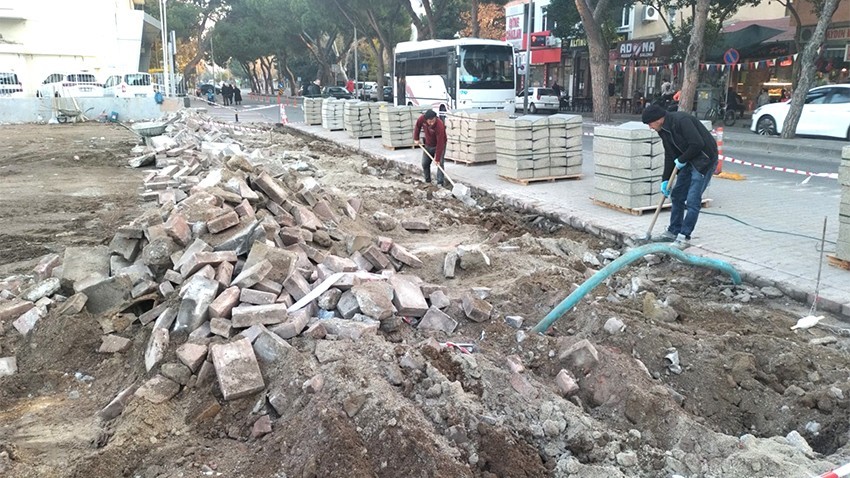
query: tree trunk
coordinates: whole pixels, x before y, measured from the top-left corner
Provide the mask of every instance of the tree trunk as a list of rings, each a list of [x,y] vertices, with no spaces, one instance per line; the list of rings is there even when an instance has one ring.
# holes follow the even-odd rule
[[[796,130],[808,91],[813,81],[815,74],[815,59],[818,49],[822,46],[826,31],[833,15],[838,5],[838,0],[825,0],[819,13],[817,24],[810,40],[800,56],[801,70],[801,75],[793,91],[788,115],[786,116],[781,137],[786,138],[793,138],[796,134]]]
[[[297,96],[299,92],[298,91],[298,86],[296,82],[297,81],[296,77],[294,73],[288,65],[285,65],[286,74],[289,79],[290,83],[290,96]]]
[[[204,12],[202,19],[197,29],[198,47],[194,57],[188,62],[184,68],[183,73],[184,79],[194,79],[196,75],[195,69],[206,52],[205,47],[211,31],[205,36],[206,24],[208,21],[212,12],[209,10]]]
[[[699,72],[699,64],[703,51],[703,41],[707,24],[708,12],[710,0],[697,0],[694,17],[694,24],[684,63],[684,72],[679,107],[679,111],[691,112],[693,108],[693,103],[695,98]]]
[[[471,31],[472,37],[477,38],[480,36],[480,32],[479,17],[478,18],[480,0],[471,0]]]
[[[437,39],[436,30],[436,20],[433,11],[431,7],[430,0],[421,0],[422,6],[424,10],[428,28],[429,38],[432,39]]]
[[[260,65],[262,72],[263,77],[264,89],[266,94],[271,94],[269,82],[270,83],[269,76],[270,78],[270,69],[267,58],[263,57],[259,58]]]
[[[593,117],[595,122],[609,122],[611,117],[609,97],[607,93],[609,61],[608,45],[604,39],[599,24],[594,16],[585,0],[575,0],[576,7],[581,17],[586,33],[589,52],[591,95],[593,106]],[[598,3],[596,10],[600,10]]]
[[[416,29],[418,36],[417,40],[423,40],[428,39],[428,33],[425,25],[415,11],[412,6],[410,0],[398,0],[398,2],[408,13],[414,26]]]

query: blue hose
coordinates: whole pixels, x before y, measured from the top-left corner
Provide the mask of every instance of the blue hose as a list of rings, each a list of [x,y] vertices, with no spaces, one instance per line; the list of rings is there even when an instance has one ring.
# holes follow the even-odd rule
[[[668,244],[654,243],[632,249],[621,256],[596,273],[560,303],[531,330],[534,332],[543,333],[559,318],[576,305],[583,297],[611,275],[628,265],[646,255],[660,253],[670,255],[687,264],[717,269],[730,275],[733,283],[737,285],[741,283],[741,276],[729,263],[716,259],[690,255]]]

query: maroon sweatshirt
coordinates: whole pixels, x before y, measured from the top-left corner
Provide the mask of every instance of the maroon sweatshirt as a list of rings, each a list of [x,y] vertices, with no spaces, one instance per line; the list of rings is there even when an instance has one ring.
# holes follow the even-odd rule
[[[414,140],[420,141],[420,130],[424,129],[424,140],[423,145],[436,148],[434,157],[438,162],[442,162],[445,151],[447,140],[444,124],[438,116],[433,126],[429,126],[426,122],[424,114],[418,118],[414,128]]]

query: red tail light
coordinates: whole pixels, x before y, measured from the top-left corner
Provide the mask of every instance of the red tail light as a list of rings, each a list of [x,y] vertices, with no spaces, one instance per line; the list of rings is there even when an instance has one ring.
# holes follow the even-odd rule
[[[541,99],[541,95],[538,89],[538,92],[536,96],[536,99],[539,100]]]
[[[122,84],[121,89],[122,93],[125,92],[126,92],[126,88],[127,86],[126,84]]]

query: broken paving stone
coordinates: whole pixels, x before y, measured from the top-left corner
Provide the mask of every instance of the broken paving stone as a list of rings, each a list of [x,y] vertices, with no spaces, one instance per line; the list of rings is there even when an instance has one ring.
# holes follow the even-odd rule
[[[562,349],[558,355],[558,360],[564,362],[571,371],[584,374],[593,369],[599,361],[599,355],[593,344],[586,339],[583,339],[565,348],[563,347],[568,343],[563,339],[559,345]]]
[[[405,248],[398,244],[393,244],[393,245],[390,251],[390,255],[397,260],[402,263],[408,266],[416,268],[422,267],[424,265],[420,259],[411,253]]]
[[[210,332],[214,335],[220,336],[224,338],[228,338],[231,336],[232,324],[230,320],[222,318],[212,318],[210,321]]]
[[[296,271],[287,278],[283,283],[284,288],[294,300],[298,301],[308,294],[312,289],[310,285],[300,272]]]
[[[146,370],[150,371],[163,360],[164,356],[169,344],[169,332],[165,329],[158,328],[152,330],[146,349],[144,356]]]
[[[205,345],[190,343],[185,343],[176,349],[176,354],[179,360],[190,369],[193,373],[197,372],[203,362],[205,361],[207,353],[207,346]]]
[[[154,404],[159,404],[171,399],[179,393],[180,389],[180,385],[173,381],[161,375],[156,375],[141,386],[135,391],[135,395],[144,398]]]
[[[163,364],[160,368],[160,374],[169,379],[181,385],[186,385],[193,374],[185,364],[171,362]]]
[[[462,307],[465,314],[469,319],[475,322],[481,322],[489,320],[492,312],[493,306],[487,302],[468,293],[463,296]]]
[[[220,389],[225,400],[232,400],[248,396],[264,389],[265,386],[253,348],[249,339],[245,338],[226,344],[214,344],[210,348]]]
[[[392,286],[386,282],[372,281],[355,286],[351,290],[357,300],[358,305],[361,313],[380,321],[391,317],[396,310],[392,302],[394,294]]]
[[[257,358],[261,361],[268,363],[274,362],[280,360],[285,359],[293,347],[277,334],[261,326],[261,331],[257,336],[253,343],[253,347]]]
[[[360,312],[358,300],[352,291],[348,289],[348,291],[343,292],[338,301],[337,305],[337,309],[342,317],[346,319],[351,319],[356,314]]]
[[[48,254],[42,257],[33,269],[37,279],[42,280],[46,279],[52,276],[54,270],[61,264],[59,255],[54,253],[52,254]]]
[[[362,251],[362,256],[377,269],[381,270],[389,268],[391,264],[388,257],[376,245],[371,245]]]
[[[784,295],[777,287],[767,286],[760,289],[761,293],[768,298],[780,298]]]
[[[9,376],[14,375],[18,369],[15,355],[8,357],[4,357],[0,358],[0,377]]]
[[[217,281],[203,277],[196,274],[183,287],[183,296],[178,312],[174,329],[176,331],[184,331],[190,333],[199,327],[209,317],[209,307],[215,299],[219,285]]]
[[[232,227],[240,223],[240,217],[236,211],[232,210],[220,215],[211,220],[207,221],[207,228],[210,233],[217,234]]]
[[[243,288],[248,288],[263,280],[272,269],[272,265],[270,261],[265,259],[248,268],[244,268],[241,272],[231,283],[232,286],[237,286]]]
[[[567,370],[561,369],[555,378],[555,382],[558,389],[562,396],[567,397],[575,393],[580,389],[574,378]]]
[[[613,335],[623,332],[625,329],[625,325],[622,321],[615,317],[610,317],[606,322],[603,327],[606,332]]]
[[[321,263],[334,272],[354,272],[358,270],[358,266],[352,259],[340,257],[332,254],[328,254]]]
[[[15,320],[12,324],[21,335],[26,335],[34,328],[38,321],[46,315],[46,312],[40,307],[35,307],[30,309]]]
[[[399,315],[410,317],[422,317],[428,310],[428,305],[422,292],[420,287],[413,282],[409,277],[397,274],[390,277],[389,282],[394,292],[392,301]]]
[[[233,309],[231,315],[232,325],[236,328],[245,328],[260,324],[267,325],[280,323],[288,319],[289,315],[285,304],[276,303],[267,305],[242,305]]]
[[[25,301],[35,302],[45,297],[51,296],[60,290],[60,279],[51,277],[41,281],[26,289],[18,296]]]
[[[339,302],[342,292],[339,288],[330,288],[319,296],[317,300],[317,304],[321,309],[328,310],[332,310],[336,308]]]
[[[218,295],[209,306],[209,315],[214,318],[229,318],[231,315],[232,309],[238,304],[241,293],[239,287],[231,286]]]
[[[289,314],[289,315],[286,321],[278,325],[273,326],[270,330],[282,338],[287,339],[294,337],[300,334],[309,322],[310,316],[308,309],[300,309]]]
[[[108,335],[102,336],[102,343],[98,350],[99,353],[115,353],[124,352],[129,349],[132,344],[132,340],[112,334]]]
[[[316,322],[309,327],[303,334],[306,337],[318,340],[324,339],[327,335],[327,330],[322,322]]]
[[[253,289],[248,289],[246,288],[241,291],[239,299],[241,302],[253,305],[266,305],[275,303],[278,296],[278,294],[270,292],[265,292]]]
[[[519,373],[524,372],[525,368],[520,357],[516,355],[511,355],[506,358],[506,362],[511,373]]]
[[[518,373],[511,374],[510,383],[513,389],[527,399],[534,399],[539,395],[539,391],[532,385],[525,375]]]
[[[444,259],[443,272],[444,277],[449,278],[454,278],[456,274],[456,269],[459,259],[458,255],[455,251],[451,251],[446,254]]]
[[[302,386],[302,390],[307,393],[314,394],[321,392],[324,386],[324,379],[322,374],[317,374],[304,382]]]
[[[258,439],[272,432],[271,418],[267,415],[263,415],[254,422],[252,427],[251,436],[252,439]]]
[[[97,246],[93,247],[70,247],[66,248],[63,261],[62,272],[60,279],[63,287],[70,290],[77,281],[93,276],[104,278],[108,277],[109,273],[109,258],[110,254],[107,246]]]
[[[118,393],[115,398],[98,413],[98,418],[104,422],[109,421],[121,415],[126,407],[132,400],[137,387],[134,384]]]
[[[343,401],[343,409],[349,418],[354,418],[360,411],[365,404],[368,398],[368,394],[364,393],[356,393],[356,392],[347,396]]]
[[[111,277],[94,279],[91,283],[87,280],[75,284],[84,286],[76,292],[82,292],[87,298],[85,305],[87,310],[94,315],[100,315],[115,312],[125,307],[130,299],[133,285],[132,279],[129,276],[123,275]]]
[[[386,232],[390,231],[394,229],[398,226],[399,222],[395,218],[388,214],[381,211],[376,211],[371,218],[380,231]]]
[[[459,266],[464,270],[476,269],[481,267],[490,265],[490,261],[488,256],[484,252],[478,244],[473,246],[458,246],[456,251],[459,259]]]
[[[16,299],[14,299],[8,302],[0,302],[0,321],[5,321],[10,319],[19,317],[27,312],[35,306],[35,304],[31,302],[23,301]]]
[[[365,336],[370,335],[376,335],[379,327],[379,322],[375,321],[358,321],[335,318],[322,320],[321,323],[329,335],[334,335],[340,338],[356,341]]]
[[[455,320],[434,306],[431,306],[422,318],[417,327],[417,329],[424,330],[432,330],[444,332],[448,334],[452,334],[456,328],[458,324]]]
[[[257,241],[251,247],[243,269],[247,269],[264,260],[268,260],[272,266],[264,278],[264,280],[269,280],[274,282],[281,283],[292,274],[295,269],[298,258],[296,254],[288,250],[271,246],[263,242]]]
[[[419,231],[426,232],[430,230],[430,225],[429,221],[421,219],[409,219],[405,220],[401,220],[401,227],[409,231]]]
[[[431,293],[429,297],[431,306],[435,307],[438,309],[443,309],[450,305],[450,301],[448,297],[443,290],[437,289]]]
[[[524,318],[520,316],[505,316],[505,320],[506,324],[512,327],[517,329],[521,328],[524,321]]]

